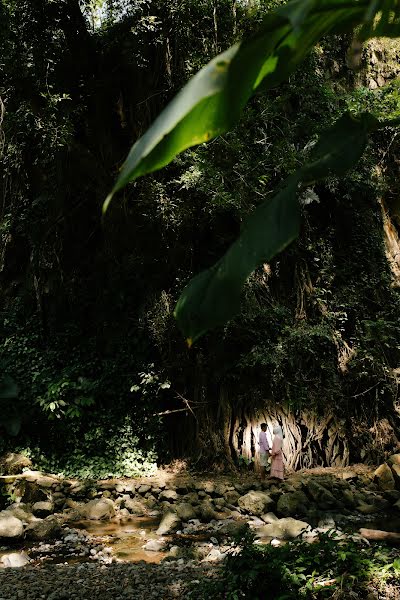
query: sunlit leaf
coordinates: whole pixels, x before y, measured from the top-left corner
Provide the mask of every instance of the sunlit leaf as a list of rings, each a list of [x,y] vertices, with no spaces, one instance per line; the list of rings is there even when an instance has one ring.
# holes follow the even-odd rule
[[[369,6],[368,0],[295,0],[267,15],[259,33],[241,43],[233,46],[215,58],[195,75],[159,116],[148,130],[132,147],[114,187],[104,204],[103,210],[106,210],[114,194],[128,183],[147,173],[160,169],[167,164],[178,154],[189,147],[205,142],[228,130],[237,122],[246,103],[261,84],[268,89],[287,79],[319,39],[331,31],[346,31],[362,21]]]

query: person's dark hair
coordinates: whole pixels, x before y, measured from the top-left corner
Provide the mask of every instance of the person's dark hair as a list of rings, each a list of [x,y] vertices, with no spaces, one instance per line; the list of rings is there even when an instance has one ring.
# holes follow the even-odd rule
[[[266,423],[262,423],[261,425],[261,429],[267,428],[267,424]]]

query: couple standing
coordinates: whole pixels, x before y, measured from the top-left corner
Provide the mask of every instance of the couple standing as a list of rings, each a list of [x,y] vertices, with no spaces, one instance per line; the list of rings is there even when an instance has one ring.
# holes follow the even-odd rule
[[[274,436],[272,443],[272,448],[270,449],[268,442],[266,433],[267,427],[267,423],[261,423],[261,431],[259,435],[261,479],[264,480],[265,476],[266,468],[268,464],[269,455],[271,455],[271,466],[270,477],[283,480],[284,474],[282,448],[283,440],[283,434],[280,426],[274,426],[273,431]]]

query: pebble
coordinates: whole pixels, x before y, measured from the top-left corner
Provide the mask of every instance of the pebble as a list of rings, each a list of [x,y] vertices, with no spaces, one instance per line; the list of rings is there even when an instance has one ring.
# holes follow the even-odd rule
[[[163,598],[169,600],[187,597],[185,590],[194,581],[200,582],[216,573],[216,566],[183,561],[179,564],[173,563],[158,564],[146,563],[120,563],[104,566],[97,563],[74,565],[51,565],[31,567],[25,567],[23,571],[10,569],[0,571],[0,600],[67,600],[101,600],[108,598],[115,600],[119,598],[135,600]]]

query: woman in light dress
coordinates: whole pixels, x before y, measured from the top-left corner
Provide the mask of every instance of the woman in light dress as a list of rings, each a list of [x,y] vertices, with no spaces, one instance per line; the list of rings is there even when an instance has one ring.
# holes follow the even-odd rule
[[[271,463],[270,478],[276,478],[282,480],[284,479],[284,475],[283,456],[282,451],[283,437],[283,433],[281,427],[277,425],[278,426],[274,426],[273,431],[274,436],[273,438],[271,452]]]

